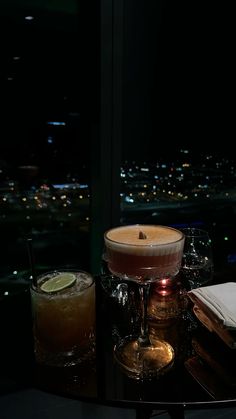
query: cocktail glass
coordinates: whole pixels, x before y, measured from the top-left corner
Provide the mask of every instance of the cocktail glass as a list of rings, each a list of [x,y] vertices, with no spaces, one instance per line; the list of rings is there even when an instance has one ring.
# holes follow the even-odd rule
[[[210,284],[213,278],[214,265],[213,262],[213,253],[211,240],[207,231],[200,229],[191,227],[193,228],[185,228],[181,230],[185,236],[185,241],[183,253],[182,264],[180,271],[182,281],[187,290],[200,287],[205,286]]]
[[[140,335],[138,337],[130,336],[125,337],[114,349],[114,355],[117,362],[129,376],[137,379],[150,378],[158,376],[173,365],[174,357],[174,351],[170,344],[164,341],[156,339],[152,340],[148,332],[148,328],[147,309],[149,296],[150,284],[155,281],[165,278],[171,279],[175,277],[179,271],[181,264],[184,242],[184,234],[180,231],[167,226],[151,225],[129,225],[111,229],[105,232],[104,238],[106,249],[106,257],[109,271],[123,280],[133,281],[138,284],[140,293],[142,318]]]
[[[49,366],[60,367],[71,366],[79,364],[86,360],[92,359],[95,351],[95,285],[94,278],[88,273],[83,271],[59,270],[46,273],[36,278],[36,283],[31,285],[31,294],[33,321],[34,343],[34,350],[37,363]]]

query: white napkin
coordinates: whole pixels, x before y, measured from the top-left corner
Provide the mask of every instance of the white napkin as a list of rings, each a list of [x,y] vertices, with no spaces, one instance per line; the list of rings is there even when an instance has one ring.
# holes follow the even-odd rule
[[[212,313],[216,321],[220,323],[222,327],[230,329],[236,329],[236,283],[230,282],[222,284],[207,286],[194,289],[188,292],[190,299],[196,304],[203,308],[205,306],[207,310]]]

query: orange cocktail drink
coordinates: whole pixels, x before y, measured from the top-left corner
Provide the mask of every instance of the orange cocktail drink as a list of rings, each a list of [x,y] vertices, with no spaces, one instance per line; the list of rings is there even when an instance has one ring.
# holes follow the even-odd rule
[[[167,226],[155,225],[129,225],[125,226],[113,228],[104,234],[106,253],[105,257],[107,262],[109,271],[122,280],[129,280],[137,282],[139,287],[141,314],[141,326],[139,336],[126,336],[114,346],[114,355],[115,359],[124,371],[131,377],[137,379],[151,378],[159,376],[172,367],[174,360],[174,350],[169,343],[156,338],[153,340],[149,334],[147,316],[147,310],[149,298],[150,286],[151,282],[160,282],[167,279],[171,281],[177,274],[181,264],[185,235],[180,231]]]
[[[95,285],[93,277],[89,273],[82,271],[53,271],[40,276],[37,280],[37,286],[31,286],[31,292],[35,354],[38,363],[55,366],[70,366],[79,363],[93,355],[95,348]]]
[[[109,270],[115,275],[125,277],[136,280],[145,280],[152,281],[163,276],[175,276],[180,267],[182,256],[184,240],[182,232],[170,227],[155,225],[131,225],[114,228],[105,233],[106,256]]]

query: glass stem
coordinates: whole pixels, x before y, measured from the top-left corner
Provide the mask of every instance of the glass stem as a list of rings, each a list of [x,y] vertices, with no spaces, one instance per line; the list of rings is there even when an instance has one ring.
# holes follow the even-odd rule
[[[148,346],[152,343],[150,343],[148,326],[147,315],[148,300],[149,298],[150,284],[148,283],[139,284],[140,301],[141,305],[141,333],[138,339],[140,346]]]

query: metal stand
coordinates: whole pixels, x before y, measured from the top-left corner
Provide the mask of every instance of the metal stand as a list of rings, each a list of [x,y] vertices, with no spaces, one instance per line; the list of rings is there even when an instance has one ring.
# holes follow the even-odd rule
[[[153,409],[143,408],[141,407],[136,409],[136,419],[150,419],[151,416],[153,411],[151,410]]]
[[[184,408],[181,406],[177,407],[175,407],[167,409],[168,414],[170,418],[171,419],[184,419],[185,417]],[[153,410],[151,409],[141,407],[136,409],[136,419],[150,419],[153,412]]]
[[[171,419],[184,419],[185,417],[184,408],[181,406],[177,407],[169,408],[167,410],[169,415]]]

